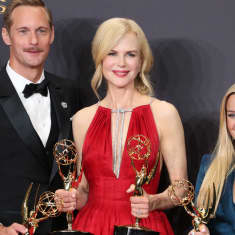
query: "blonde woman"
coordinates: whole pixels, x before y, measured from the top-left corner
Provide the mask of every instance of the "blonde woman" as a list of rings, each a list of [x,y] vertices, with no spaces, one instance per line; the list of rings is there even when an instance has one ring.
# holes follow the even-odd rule
[[[210,235],[235,234],[235,161],[234,143],[235,135],[235,83],[227,91],[222,101],[220,111],[220,123],[218,141],[212,154],[203,156],[196,184],[197,204],[198,207],[208,208],[212,207],[215,199],[215,207],[213,213],[215,218],[211,219],[208,225],[208,229],[205,225],[201,227],[201,232],[197,232],[191,231],[190,234],[201,235],[205,235],[212,234]],[[215,185],[216,198],[213,198],[213,188]]]
[[[167,190],[159,194],[158,189],[162,159],[158,154],[160,149],[167,167],[171,181],[178,179],[187,178],[186,161],[184,134],[180,118],[177,111],[173,105],[152,97],[152,88],[149,81],[149,73],[153,63],[152,53],[146,38],[142,30],[133,20],[122,18],[112,18],[101,24],[97,31],[92,44],[92,53],[96,68],[92,81],[92,88],[99,98],[98,89],[102,82],[106,82],[107,88],[106,96],[96,104],[79,111],[73,118],[73,133],[77,149],[82,156],[83,173],[81,182],[76,192],[57,191],[64,199],[64,212],[76,208],[80,210],[73,224],[74,229],[90,232],[97,235],[112,235],[115,225],[135,224],[135,217],[141,218],[140,225],[156,231],[161,235],[174,235],[173,231],[163,210],[173,207],[171,200],[169,200]],[[133,196],[133,191],[142,189],[133,187],[136,179],[136,174],[127,151],[127,139],[139,134],[146,136],[151,141],[151,153],[149,159],[148,170],[152,169],[159,160],[155,174],[150,183],[144,186],[143,196],[137,197]],[[135,161],[135,166],[139,172],[144,161]]]

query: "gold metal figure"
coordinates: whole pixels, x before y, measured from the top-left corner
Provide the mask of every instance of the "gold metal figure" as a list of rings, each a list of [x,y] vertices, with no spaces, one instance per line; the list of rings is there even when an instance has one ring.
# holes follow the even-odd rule
[[[183,179],[181,180],[177,180],[173,182],[174,183],[170,185],[168,190],[168,194],[174,204],[177,205],[183,206],[186,211],[189,215],[193,217],[192,221],[192,225],[193,225],[195,231],[200,231],[199,228],[200,224],[207,224],[209,220],[209,219],[213,217],[212,211],[214,211],[215,203],[215,188],[213,194],[214,195],[213,199],[213,203],[212,207],[207,210],[203,208],[200,208],[196,207],[193,201],[194,197],[194,186],[187,180]]]
[[[28,228],[28,233],[27,231],[26,235],[33,235],[35,232],[38,226],[39,222],[43,221],[49,218],[50,217],[55,217],[59,215],[60,213],[58,209],[58,204],[59,206],[62,202],[61,203],[57,202],[55,202],[55,194],[51,192],[45,192],[40,196],[38,201],[37,204],[34,204],[34,209],[29,212],[28,205],[28,200],[32,187],[33,183],[31,183],[26,193],[22,207],[22,212],[21,210],[23,220],[23,224]],[[37,196],[37,192],[36,194],[35,199],[36,201]],[[39,187],[38,187],[37,191],[38,191]],[[39,217],[39,215],[41,216],[43,217]]]
[[[0,14],[3,14],[6,10],[6,6],[2,5],[0,5]],[[6,0],[0,0],[0,2],[6,2]]]
[[[6,10],[6,6],[2,5],[0,5],[0,14],[3,14]]]
[[[77,174],[76,165],[78,157],[78,152],[77,154],[76,148],[73,142],[69,140],[65,139],[63,139],[55,144],[54,149],[54,156],[57,163],[59,169],[59,173],[64,183],[64,189],[68,191],[71,189],[72,185],[76,178]],[[68,231],[72,231],[72,221],[73,217],[72,212],[67,212],[66,215],[68,226]]]
[[[156,161],[152,169],[148,172],[148,161],[151,151],[151,144],[149,139],[143,135],[136,135],[128,139],[127,146],[127,152],[131,159],[131,163],[136,174],[135,185],[134,195],[137,196],[142,196],[143,194],[143,190],[142,186],[145,184],[149,184],[149,183],[154,176],[155,175],[159,160],[160,156],[160,152],[158,152],[158,157],[157,155]],[[142,160],[143,164],[139,172],[133,162],[137,160]],[[140,228],[139,224],[140,220],[139,218],[136,218],[135,227]]]

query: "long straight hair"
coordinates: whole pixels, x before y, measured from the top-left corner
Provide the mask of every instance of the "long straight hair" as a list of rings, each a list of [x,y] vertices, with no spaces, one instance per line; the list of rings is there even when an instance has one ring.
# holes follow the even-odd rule
[[[235,166],[235,159],[234,150],[233,139],[228,130],[227,125],[227,102],[230,96],[235,95],[235,83],[227,91],[225,95],[222,100],[220,110],[220,118],[219,133],[217,142],[214,150],[212,154],[214,157],[206,173],[201,186],[197,199],[197,206],[203,208],[207,209],[212,208],[213,203],[215,203],[215,207],[213,213],[215,215],[221,196],[224,184],[228,175],[232,172]],[[215,187],[215,194],[216,198],[213,198],[213,193]]]

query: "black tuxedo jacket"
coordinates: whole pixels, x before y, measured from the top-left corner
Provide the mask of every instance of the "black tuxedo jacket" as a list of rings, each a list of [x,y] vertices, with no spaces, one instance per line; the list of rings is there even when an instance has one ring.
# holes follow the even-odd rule
[[[58,169],[55,161],[52,155],[53,142],[50,149],[44,147],[38,135],[34,129],[27,113],[20,99],[9,78],[5,68],[0,71],[0,222],[7,225],[17,221],[22,222],[20,213],[23,200],[30,183],[33,182],[35,187],[40,184],[39,192],[55,189],[62,186],[57,183],[62,180],[58,178]],[[71,139],[71,117],[79,108],[79,103],[77,85],[72,80],[65,80],[49,73],[45,72],[45,76],[49,81],[49,87],[51,102],[53,108],[54,116],[56,123],[56,129],[51,131],[56,133],[54,140],[57,141],[64,138]],[[34,198],[36,189],[32,189],[32,201]]]

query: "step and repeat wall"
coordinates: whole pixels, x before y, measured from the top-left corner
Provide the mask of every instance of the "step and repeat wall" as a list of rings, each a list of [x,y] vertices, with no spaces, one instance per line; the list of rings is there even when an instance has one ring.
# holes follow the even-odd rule
[[[91,41],[98,26],[103,21],[112,17],[125,17],[133,19],[143,28],[151,46],[155,59],[154,66],[151,74],[151,78],[155,91],[155,96],[173,103],[178,109],[184,126],[187,152],[189,178],[194,184],[202,155],[212,151],[217,137],[220,102],[227,88],[235,82],[235,30],[234,26],[235,18],[235,0],[229,0],[224,1],[218,0],[180,0],[174,1],[166,0],[58,0],[44,0],[51,10],[54,18],[55,30],[55,40],[46,64],[46,70],[68,79],[76,80],[83,89],[82,100],[84,105],[89,105],[97,101],[90,88],[90,82],[94,69],[90,51],[91,47]],[[182,209],[175,209],[167,212],[177,234],[186,234],[186,229],[190,223],[190,219]],[[1,40],[0,45],[0,65],[4,66],[8,59],[8,49]],[[0,23],[2,23],[2,14],[6,9],[8,0],[0,0]],[[163,167],[162,191],[167,184],[167,175]]]

